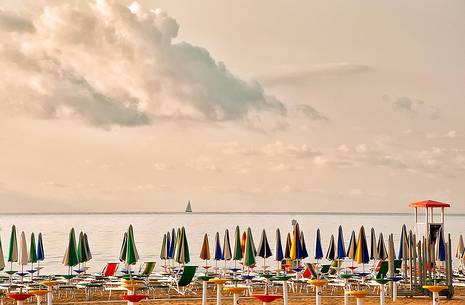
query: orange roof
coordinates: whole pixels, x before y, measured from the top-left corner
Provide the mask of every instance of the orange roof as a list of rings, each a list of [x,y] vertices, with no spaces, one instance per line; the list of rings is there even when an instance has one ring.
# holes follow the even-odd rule
[[[415,202],[410,204],[409,206],[415,208],[434,208],[438,207],[439,208],[443,208],[450,207],[450,204],[446,203],[439,202],[431,200],[424,200],[426,201]]]

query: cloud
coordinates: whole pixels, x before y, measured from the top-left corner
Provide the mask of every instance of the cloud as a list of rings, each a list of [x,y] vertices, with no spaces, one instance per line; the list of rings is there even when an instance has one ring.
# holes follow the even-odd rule
[[[287,110],[283,103],[267,94],[258,82],[242,80],[231,73],[223,63],[215,61],[206,49],[184,42],[174,42],[179,30],[178,22],[161,10],[147,10],[135,2],[129,8],[112,1],[99,0],[95,3],[88,0],[75,5],[68,3],[46,1],[36,9],[17,15],[7,11],[0,11],[0,61],[2,82],[0,86],[0,110],[12,114],[24,113],[45,118],[77,118],[96,126],[120,125],[125,126],[146,125],[161,120],[229,121],[240,122],[258,129],[264,121],[260,116],[270,114],[279,117],[285,117]]]
[[[219,147],[223,154],[228,155],[260,156],[277,157],[302,158],[313,158],[321,154],[321,152],[315,149],[310,148],[306,143],[301,144],[285,143],[279,141],[259,146],[254,146],[241,144],[235,141],[232,142],[222,144],[215,144],[214,146]]]
[[[304,70],[288,72],[260,78],[263,84],[268,87],[281,86],[300,86],[305,85],[319,79],[333,79],[362,74],[374,71],[374,68],[368,65],[348,63],[328,63],[330,64],[317,65]]]
[[[419,116],[428,118],[434,120],[440,118],[440,109],[433,105],[428,104],[424,101],[404,96],[403,97],[393,98],[387,95],[386,94],[383,98],[384,101],[392,105],[393,109],[397,111],[411,115]]]
[[[311,121],[324,121],[328,122],[329,118],[325,115],[322,113],[318,111],[313,107],[309,105],[305,104],[300,104],[295,107],[296,112]]]

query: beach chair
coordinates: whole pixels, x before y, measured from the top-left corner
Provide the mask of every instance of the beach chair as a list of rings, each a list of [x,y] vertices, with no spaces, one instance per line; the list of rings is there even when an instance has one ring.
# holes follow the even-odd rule
[[[318,273],[316,268],[315,267],[312,263],[306,263],[306,267],[304,272],[303,275],[304,278],[308,278],[315,279],[318,277]]]
[[[138,276],[142,277],[146,277],[147,278],[151,275],[155,268],[156,262],[146,262],[142,265],[141,266]]]
[[[376,269],[374,274],[374,278],[379,279],[385,278],[388,272],[389,266],[387,261],[380,261]]]
[[[103,277],[111,277],[115,276],[117,270],[119,265],[119,263],[107,263],[107,264],[102,271],[102,273],[101,273]]]
[[[178,276],[174,277],[172,281],[168,285],[168,294],[171,289],[172,289],[179,293],[179,294],[184,295],[188,292],[193,292],[193,290],[188,288],[192,282],[194,277],[197,270],[197,266],[184,266],[183,270],[179,277]]]

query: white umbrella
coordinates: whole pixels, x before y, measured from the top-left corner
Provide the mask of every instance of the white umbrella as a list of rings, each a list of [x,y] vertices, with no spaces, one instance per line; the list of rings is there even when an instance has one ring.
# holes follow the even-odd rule
[[[24,266],[27,266],[29,261],[28,251],[26,239],[24,231],[21,234],[20,239],[19,250],[18,263],[21,267],[21,271],[20,275],[21,277],[21,281],[23,281],[24,271]]]
[[[4,257],[2,243],[0,238],[0,271],[4,269],[5,267],[5,262]]]

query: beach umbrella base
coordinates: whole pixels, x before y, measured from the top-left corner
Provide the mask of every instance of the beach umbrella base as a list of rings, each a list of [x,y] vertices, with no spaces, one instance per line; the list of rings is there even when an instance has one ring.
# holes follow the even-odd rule
[[[226,279],[214,278],[209,280],[210,283],[217,285],[217,300],[216,304],[219,305],[223,304],[222,303],[222,297],[221,293],[222,289],[222,285],[224,285],[227,280]]]
[[[28,293],[11,293],[7,294],[7,297],[11,299],[15,300],[17,305],[23,305],[24,303],[24,301],[33,296],[32,294]]]
[[[288,305],[288,299],[289,299],[288,295],[288,291],[287,282],[292,276],[285,274],[280,274],[282,275],[277,275],[270,279],[273,281],[282,281],[283,288],[283,305]]]
[[[213,280],[213,276],[205,275],[197,277],[202,281],[202,305],[206,305],[207,301],[207,295],[208,283],[212,278]]]
[[[240,295],[246,290],[247,290],[247,287],[243,286],[229,286],[223,288],[224,291],[229,292],[233,294],[233,305],[237,305],[239,304],[238,301]]]
[[[263,304],[264,305],[274,302],[274,301],[282,298],[282,295],[272,294],[253,294],[250,296],[262,302]]]
[[[346,291],[345,293],[351,296],[356,298],[357,301],[357,305],[363,305],[364,303],[364,298],[369,294],[368,291],[362,290],[352,290],[350,291]]]
[[[389,282],[389,280],[384,278],[382,279],[375,279],[375,280],[380,286],[380,305],[385,305],[385,298],[384,285]]]
[[[321,305],[321,301],[322,289],[328,282],[327,280],[323,279],[314,279],[308,281],[309,284],[315,287],[315,304],[317,305]]]
[[[448,289],[448,286],[430,286],[426,285],[428,286],[423,286],[423,288],[431,292],[432,292],[432,304],[434,305],[438,305],[440,304],[439,299],[439,292]]]
[[[53,286],[57,285],[58,283],[57,281],[53,280],[48,280],[46,281],[42,281],[41,284],[47,287],[47,305],[51,305],[52,304],[53,296]]]
[[[30,290],[29,293],[35,296],[37,301],[37,305],[40,305],[43,296],[47,295],[48,291],[43,289],[39,289],[37,290]]]

